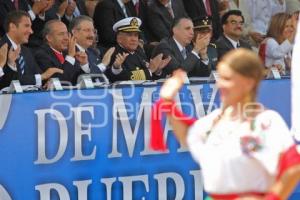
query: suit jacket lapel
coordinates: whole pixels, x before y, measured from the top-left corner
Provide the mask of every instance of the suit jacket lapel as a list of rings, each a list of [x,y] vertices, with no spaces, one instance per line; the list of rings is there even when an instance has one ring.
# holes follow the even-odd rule
[[[117,9],[117,10],[119,13],[120,14],[125,18],[126,17],[122,9],[117,0],[115,0],[112,2],[116,5],[114,5]]]
[[[60,66],[58,67],[62,68],[62,65],[56,56],[53,49],[50,49],[52,48],[48,45],[46,45],[42,47],[45,48],[45,49],[49,54],[51,58],[55,58],[53,59],[55,67],[56,66]]]
[[[183,62],[184,60],[182,55],[174,39],[172,38],[171,37],[170,42],[171,50],[172,48],[176,57],[177,58],[181,61],[179,62]]]
[[[223,35],[222,35],[224,42],[224,43],[226,46],[227,47],[230,49],[234,49],[235,48],[229,40]]]

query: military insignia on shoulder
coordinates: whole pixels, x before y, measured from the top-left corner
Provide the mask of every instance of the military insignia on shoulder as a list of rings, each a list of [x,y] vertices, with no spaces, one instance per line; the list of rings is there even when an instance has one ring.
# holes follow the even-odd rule
[[[146,76],[144,70],[140,69],[138,68],[140,67],[136,67],[136,70],[130,72],[132,73],[132,74],[130,78],[132,80],[146,80]]]
[[[214,48],[217,48],[216,44],[214,43],[211,43],[208,45]]]

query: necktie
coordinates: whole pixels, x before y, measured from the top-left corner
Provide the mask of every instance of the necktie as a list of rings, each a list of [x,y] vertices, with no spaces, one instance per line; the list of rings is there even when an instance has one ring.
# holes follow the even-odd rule
[[[126,18],[128,17],[128,16],[125,4],[123,4],[122,7],[121,7]]]
[[[171,17],[174,18],[174,13],[170,3],[168,3],[168,5],[166,7]]]
[[[137,1],[135,5],[135,10],[138,17],[139,14],[139,1]]]
[[[208,16],[211,16],[212,14],[211,10],[210,1],[208,0],[206,0],[205,5],[206,3],[205,8],[206,6],[206,12]]]
[[[25,61],[23,56],[21,54],[20,57],[19,56],[17,63],[18,61],[18,65],[21,73],[23,75],[25,71]]]
[[[16,10],[19,10],[19,0],[14,0],[14,5]]]
[[[184,47],[181,51],[181,53],[184,59],[186,59],[187,55],[186,49]]]
[[[54,51],[56,57],[62,65],[65,61],[64,56],[63,57],[62,53],[56,52]]]

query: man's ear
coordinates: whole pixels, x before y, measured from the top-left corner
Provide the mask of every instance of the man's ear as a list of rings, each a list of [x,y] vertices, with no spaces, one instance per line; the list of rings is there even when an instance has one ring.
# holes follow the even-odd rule
[[[48,36],[50,35],[46,35],[45,37],[46,41],[51,42],[51,37]]]
[[[13,23],[9,23],[7,32],[13,30],[14,30],[18,27]]]

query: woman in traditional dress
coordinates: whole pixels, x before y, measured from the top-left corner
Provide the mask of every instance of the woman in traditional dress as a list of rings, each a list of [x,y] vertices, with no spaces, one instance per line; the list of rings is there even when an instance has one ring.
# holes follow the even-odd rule
[[[222,106],[197,121],[184,117],[175,107],[173,99],[183,84],[185,75],[184,71],[176,71],[174,75],[165,82],[160,93],[161,98],[158,107],[163,107],[173,128],[174,132],[180,143],[187,145],[193,157],[200,165],[202,170],[205,190],[213,200],[242,199],[257,199],[280,200],[287,199],[300,177],[300,166],[295,170],[299,177],[290,174],[290,167],[300,163],[299,155],[293,147],[294,142],[287,126],[281,116],[275,111],[268,109],[256,101],[256,96],[260,81],[263,77],[263,65],[257,54],[245,49],[239,49],[230,52],[222,58],[217,67],[218,75],[217,84],[222,102]],[[289,156],[283,156],[286,151],[289,155],[296,154],[296,159],[289,160]],[[157,149],[157,141],[152,135],[152,146]],[[152,133],[157,130],[154,126]]]

